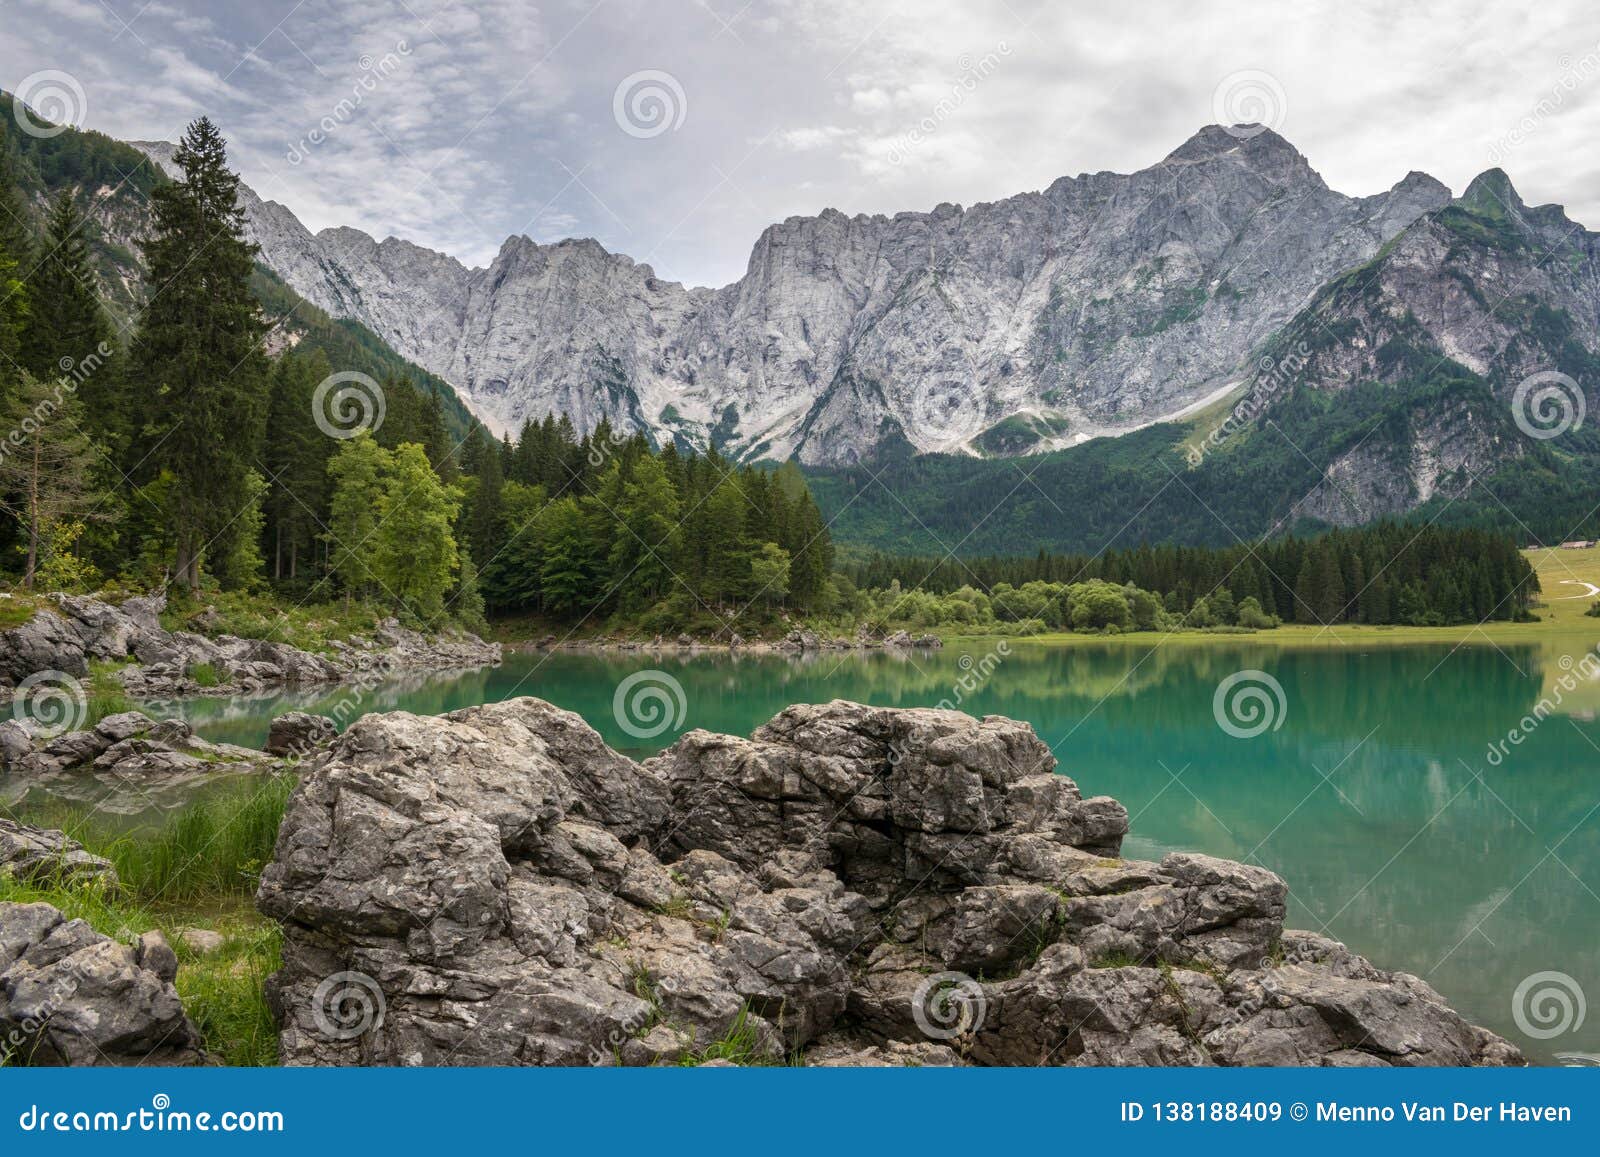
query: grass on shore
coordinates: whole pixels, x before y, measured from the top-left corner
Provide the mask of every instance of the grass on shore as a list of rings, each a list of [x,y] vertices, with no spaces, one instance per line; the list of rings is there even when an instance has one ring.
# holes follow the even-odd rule
[[[185,1008],[204,1036],[208,1051],[225,1064],[241,1067],[276,1064],[276,1029],[265,1001],[263,983],[280,964],[281,938],[277,925],[256,913],[251,902],[262,866],[269,860],[294,778],[280,775],[194,804],[178,812],[153,832],[132,834],[115,831],[79,809],[56,808],[32,811],[18,819],[66,831],[93,853],[109,859],[118,871],[118,885],[64,880],[24,881],[0,875],[0,902],[47,902],[105,935],[125,942],[150,929],[162,931],[180,959],[176,986]],[[221,949],[204,955],[189,947],[180,933],[187,928],[214,931],[225,937]]]

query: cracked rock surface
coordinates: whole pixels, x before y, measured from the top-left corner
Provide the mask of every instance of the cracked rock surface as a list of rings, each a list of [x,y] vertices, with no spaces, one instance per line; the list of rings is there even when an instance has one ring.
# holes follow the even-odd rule
[[[260,909],[284,924],[284,968],[268,983],[285,1064],[634,1064],[725,1063],[1075,1065],[1187,1064],[1452,1065],[1522,1063],[1513,1046],[1462,1019],[1417,977],[1380,970],[1331,940],[1282,929],[1286,884],[1268,870],[1205,856],[1174,853],[1153,864],[1119,858],[1128,814],[1111,798],[1085,798],[1027,724],[933,709],[885,709],[843,702],[789,708],[746,739],[694,731],[643,765],[611,751],[578,716],[526,697],[427,719],[401,712],[363,717],[307,765],[256,898]]]

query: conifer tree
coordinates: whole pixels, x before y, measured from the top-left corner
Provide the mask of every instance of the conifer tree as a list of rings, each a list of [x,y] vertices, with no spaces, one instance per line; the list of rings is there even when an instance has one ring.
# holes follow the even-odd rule
[[[147,439],[173,477],[169,513],[176,545],[174,579],[192,590],[199,582],[203,554],[249,506],[252,495],[250,475],[259,453],[267,394],[261,342],[265,331],[250,284],[256,247],[244,239],[244,215],[238,204],[238,177],[226,167],[226,145],[215,125],[204,117],[190,125],[174,156],[182,179],[158,186],[152,195],[153,235],[143,244],[151,289],[133,349],[134,369],[150,419]]]
[[[98,454],[82,428],[81,405],[70,391],[57,384],[41,382],[25,371],[18,378],[0,419],[11,434],[0,446],[0,507],[19,523],[25,552],[22,584],[31,590],[44,545],[50,541],[53,530],[94,512],[98,496],[91,480]]]
[[[53,380],[93,357],[106,357],[112,337],[112,328],[100,303],[86,236],[87,224],[70,190],[63,190],[51,204],[41,253],[27,276],[29,311],[22,335],[20,361],[39,380]],[[86,388],[82,395],[91,423],[102,424]]]

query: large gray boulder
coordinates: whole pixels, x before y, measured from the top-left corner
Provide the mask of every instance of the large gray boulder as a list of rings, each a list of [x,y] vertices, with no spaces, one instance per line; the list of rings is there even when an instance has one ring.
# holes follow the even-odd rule
[[[5,1043],[10,1063],[44,1066],[79,1065],[191,1065],[204,1063],[203,1040],[184,1010],[172,982],[177,960],[163,940],[146,937],[130,948],[96,932],[81,920],[70,920],[49,904],[0,903],[0,1041]]]
[[[426,718],[400,713],[365,716],[310,761],[290,804],[256,902],[284,927],[283,969],[268,984],[286,1064],[646,1064],[795,1057],[819,1064],[1520,1064],[1515,1048],[1459,1017],[1419,979],[1381,971],[1334,942],[1282,930],[1286,885],[1267,870],[1193,854],[1145,864],[1118,856],[1128,814],[1113,799],[1084,797],[1027,724],[936,710],[893,710],[843,702],[789,708],[747,739],[694,732],[641,766],[609,750],[579,717],[527,698]]]
[[[84,677],[88,671],[84,640],[68,621],[50,610],[38,610],[25,622],[0,634],[0,678],[9,686],[14,686],[33,674],[43,671],[57,671],[73,677]]]
[[[274,755],[303,758],[336,737],[337,729],[334,721],[326,716],[291,710],[273,718],[265,746],[266,753]]]
[[[116,872],[110,861],[90,853],[77,841],[60,831],[33,826],[0,816],[0,877],[11,876],[22,880],[48,882],[78,882],[91,879],[110,885],[117,884]]]

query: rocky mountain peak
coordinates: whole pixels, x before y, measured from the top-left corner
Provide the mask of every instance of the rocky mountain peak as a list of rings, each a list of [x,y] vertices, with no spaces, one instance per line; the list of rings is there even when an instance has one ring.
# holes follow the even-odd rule
[[[1055,181],[1047,190],[969,206],[942,201],[926,211],[849,216],[835,208],[770,225],[757,239],[744,277],[719,289],[686,289],[588,238],[543,244],[522,236],[508,238],[488,268],[477,269],[410,243],[337,228],[312,237],[289,215],[272,213],[250,193],[245,204],[264,259],[298,292],[332,314],[362,321],[412,360],[447,379],[496,433],[562,411],[587,430],[601,419],[691,447],[716,443],[735,456],[836,464],[872,458],[883,437],[904,436],[916,450],[1012,454],[1054,449],[1163,420],[1222,390],[1249,366],[1250,355],[1330,278],[1367,260],[1415,220],[1447,203],[1449,191],[1424,174],[1411,173],[1386,194],[1358,199],[1330,190],[1295,147],[1273,130],[1209,125],[1153,166],[1131,174],[1101,173]]]
[[[1162,166],[1203,164],[1224,161],[1245,166],[1279,183],[1306,182],[1322,186],[1322,180],[1302,154],[1288,141],[1272,129],[1257,125],[1238,125],[1234,126],[1208,125],[1198,131],[1163,160]]]

